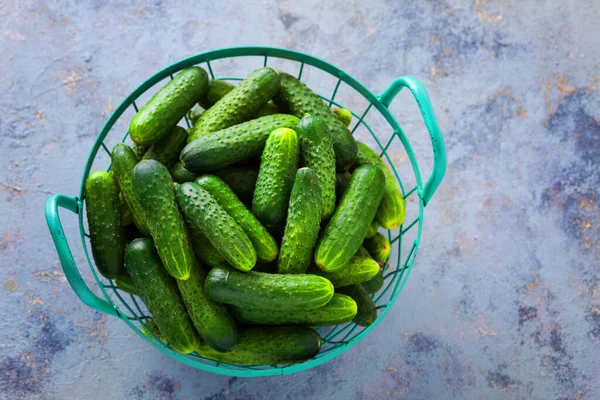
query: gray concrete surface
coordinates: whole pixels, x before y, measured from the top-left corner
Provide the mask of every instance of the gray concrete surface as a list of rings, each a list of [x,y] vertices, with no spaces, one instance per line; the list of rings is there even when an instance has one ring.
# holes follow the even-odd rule
[[[599,399],[600,393],[600,129],[599,124],[600,6],[593,0],[472,0],[362,2],[358,1],[202,2],[150,1],[130,2],[0,1],[0,319],[0,399],[488,399]],[[65,281],[43,218],[44,201],[54,192],[76,195],[85,159],[99,129],[118,103],[140,82],[164,66],[194,53],[234,45],[270,45],[302,50],[336,64],[379,93],[398,75],[413,74],[426,83],[445,133],[449,162],[446,180],[426,210],[421,249],[411,275],[392,312],[364,341],[342,356],[318,368],[289,377],[248,380],[223,377],[188,368],[160,354],[128,330],[123,322],[92,311],[81,303]],[[402,95],[393,108],[425,165],[430,165],[429,145],[414,106]],[[73,218],[63,213],[74,248],[79,247]],[[396,148],[396,160],[406,167],[406,160]],[[76,260],[84,265],[80,250]]]

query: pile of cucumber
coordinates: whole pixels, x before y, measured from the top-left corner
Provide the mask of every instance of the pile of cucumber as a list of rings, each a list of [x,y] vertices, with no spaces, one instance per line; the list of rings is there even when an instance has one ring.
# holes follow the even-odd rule
[[[353,138],[348,128],[352,115],[345,109],[331,110],[319,96],[293,76],[267,67],[254,71],[236,86],[221,80],[211,80],[201,67],[192,67],[182,71],[150,99],[132,119],[129,129],[133,147],[120,143],[113,148],[111,172],[95,171],[88,176],[85,188],[87,216],[93,255],[99,272],[122,290],[141,297],[152,318],[143,328],[147,335],[184,354],[195,352],[206,358],[236,364],[269,365],[296,363],[317,356],[322,340],[315,328],[351,322],[367,327],[378,317],[371,295],[384,286],[383,270],[390,255],[390,242],[378,229],[397,229],[405,217],[404,199],[395,179],[376,152]],[[194,123],[189,131],[177,125],[186,114]]]

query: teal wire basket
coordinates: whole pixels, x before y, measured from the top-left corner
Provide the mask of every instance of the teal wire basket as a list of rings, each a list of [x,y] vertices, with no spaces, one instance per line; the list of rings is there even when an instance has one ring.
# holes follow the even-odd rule
[[[57,194],[48,199],[45,210],[47,222],[67,280],[79,298],[91,308],[121,319],[143,339],[165,354],[189,366],[223,375],[243,377],[286,375],[309,369],[333,359],[351,348],[375,328],[388,312],[404,286],[418,252],[425,207],[443,179],[446,168],[446,156],[443,138],[426,90],[418,80],[409,76],[397,78],[378,96],[344,71],[320,59],[292,50],[267,47],[236,47],[216,50],[196,55],[177,62],[158,72],[139,86],[119,105],[106,122],[96,140],[85,165],[78,196],[74,197]],[[235,365],[205,359],[195,353],[185,355],[178,353],[152,335],[148,336],[141,331],[150,317],[140,299],[117,288],[113,281],[108,281],[97,273],[91,254],[87,226],[84,222],[85,206],[84,183],[92,168],[99,169],[95,161],[105,158],[104,169],[110,169],[110,157],[97,157],[101,149],[110,156],[110,149],[105,143],[108,137],[123,141],[129,140],[127,131],[115,125],[123,114],[137,112],[139,105],[136,100],[160,87],[159,83],[186,68],[196,65],[206,68],[212,79],[239,80],[244,78],[220,76],[217,66],[225,61],[232,63],[246,63],[253,58],[256,67],[286,63],[282,68],[289,72],[293,64],[301,81],[309,69],[325,73],[332,82],[333,90],[331,94],[321,96],[329,105],[350,109],[355,119],[350,131],[362,130],[380,151],[383,159],[392,169],[408,204],[416,205],[413,215],[408,214],[404,224],[398,230],[386,232],[392,244],[392,254],[386,266],[384,288],[373,297],[379,312],[377,320],[366,328],[352,323],[320,329],[324,345],[316,358],[298,364],[273,366],[269,365],[257,366]],[[405,87],[413,94],[430,137],[434,155],[431,175],[424,185],[414,151],[405,133],[388,108],[396,96]],[[58,212],[59,207],[67,209],[78,217],[79,234],[87,262],[98,287],[97,296],[83,280],[68,244]],[[390,151],[393,144],[403,147],[410,165],[399,166]],[[389,136],[377,135],[368,123],[372,116],[379,118],[390,132]],[[405,188],[400,171],[410,177],[411,187]],[[354,109],[347,104],[355,104],[358,98],[366,105],[361,109]],[[342,85],[348,94],[346,103],[339,99]],[[186,117],[183,122],[189,127],[190,123]]]

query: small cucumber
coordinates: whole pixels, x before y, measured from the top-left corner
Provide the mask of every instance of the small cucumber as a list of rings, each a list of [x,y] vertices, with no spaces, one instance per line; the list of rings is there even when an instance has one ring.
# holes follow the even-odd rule
[[[181,183],[194,181],[197,177],[197,175],[185,169],[181,161],[178,161],[170,170],[171,176],[174,182]]]
[[[354,285],[348,286],[336,290],[337,292],[351,297],[357,303],[357,314],[352,321],[361,326],[368,326],[374,322],[377,317],[377,308],[370,295],[362,285]]]
[[[205,264],[212,268],[217,267],[226,267],[230,265],[226,260],[212,244],[208,238],[203,233],[188,222],[187,226],[190,238],[195,255]]]
[[[170,133],[164,136],[151,146],[143,156],[143,160],[157,160],[168,168],[170,168],[178,161],[181,150],[185,147],[188,133],[185,129],[177,125]]]
[[[376,262],[377,261],[382,266],[386,263],[390,256],[391,252],[391,245],[389,239],[384,235],[378,232],[373,237],[365,240],[363,245]]]
[[[245,232],[234,219],[218,203],[209,193],[194,182],[187,182],[177,186],[177,198],[182,211],[189,225],[205,234],[212,244],[227,261],[230,265],[243,271],[250,271],[256,263],[257,257],[252,243]]]
[[[367,282],[363,282],[362,285],[366,291],[370,294],[374,294],[376,293],[383,287],[384,283],[383,270],[380,270],[377,275],[368,281]]]
[[[299,140],[295,131],[288,128],[280,128],[275,130],[269,135],[263,152],[252,203],[252,211],[265,226],[272,227],[282,224],[285,219],[292,187],[298,164],[299,150]]]
[[[198,354],[205,358],[233,364],[254,365],[267,365],[288,364],[300,362],[313,358],[319,353],[322,341],[318,333],[310,328],[289,326],[290,327],[263,327],[247,328],[239,332],[237,345],[231,352],[223,353],[216,351],[205,344],[201,344],[197,349]]]
[[[129,132],[134,143],[146,146],[156,143],[159,139],[173,129],[192,107],[206,92],[208,85],[208,76],[205,70],[199,67],[191,67],[184,70],[162,88],[139,110],[130,123]]]
[[[385,180],[384,175],[380,168],[372,165],[364,165],[353,171],[350,183],[338,207],[327,225],[323,234],[320,238],[315,251],[315,262],[319,268],[325,271],[332,271],[341,267],[348,262],[356,252],[362,243],[381,201]]]
[[[377,275],[380,270],[380,267],[378,263],[370,257],[360,256],[355,255],[349,262],[339,269],[329,272],[320,271],[316,268],[311,272],[317,275],[322,276],[331,281],[335,288],[359,284],[368,281]]]
[[[292,275],[272,274],[251,271],[246,273],[227,268],[214,268],[209,273],[205,283],[205,291],[211,299],[223,303],[242,307],[266,309],[289,310],[310,310],[324,306],[333,297],[333,285],[326,279],[317,275],[297,274]]]
[[[244,231],[250,240],[256,252],[257,261],[263,263],[268,263],[272,261],[277,257],[278,251],[278,246],[274,239],[267,230],[239,199],[225,182],[215,175],[205,175],[197,179],[196,183],[210,194],[217,202],[239,225]]]
[[[199,100],[199,104],[205,111],[211,107],[227,94],[232,91],[235,87],[235,85],[227,81],[215,79],[211,79],[208,84],[208,88],[206,94]]]
[[[127,248],[125,254],[126,269],[132,278],[135,285],[140,292],[141,297],[161,332],[173,349],[183,354],[191,353],[199,345],[199,339],[181,298],[175,281],[163,266],[151,239],[141,238],[131,242]]]
[[[348,296],[336,293],[327,304],[319,308],[311,310],[296,310],[292,311],[270,310],[254,309],[243,307],[232,307],[232,312],[235,319],[240,323],[258,325],[307,325],[316,327],[334,325],[350,322],[357,315],[357,306],[355,301]]]
[[[166,167],[155,160],[143,160],[138,163],[133,171],[133,190],[143,209],[150,229],[150,233],[153,239],[159,255],[167,271],[175,278],[184,280],[189,278],[190,272],[194,262],[194,256],[183,218],[179,210],[175,197],[173,182]]]
[[[352,114],[349,109],[341,108],[334,108],[333,112],[343,124],[347,127],[351,124],[352,118]]]
[[[115,278],[115,283],[118,288],[128,293],[133,295],[140,296],[140,292],[135,285],[132,278],[128,274],[124,273]]]
[[[142,333],[143,333],[148,337],[153,340],[155,340],[155,338],[151,335],[153,334],[158,340],[162,342],[166,342],[166,338],[161,334],[159,329],[154,320],[148,320],[142,328]]]
[[[321,118],[316,116],[304,116],[295,128],[301,143],[301,153],[302,165],[311,169],[316,173],[321,189],[321,195],[322,205],[321,218],[324,220],[328,219],[334,212],[336,200],[336,177],[335,156],[330,136],[327,127]]]
[[[100,273],[107,279],[113,279],[123,271],[123,261],[125,245],[124,232],[121,223],[121,217],[119,207],[119,191],[115,181],[107,171],[94,171],[88,177],[85,184],[86,208],[93,258]]]
[[[321,215],[321,189],[316,175],[310,168],[301,168],[296,173],[290,199],[285,230],[281,244],[281,250],[278,262],[278,272],[285,274],[304,274],[310,264],[320,227]]]
[[[251,204],[258,174],[258,168],[234,166],[231,166],[215,171],[214,174],[222,179],[231,189],[244,204]]]
[[[374,219],[371,223],[369,227],[369,229],[366,235],[365,236],[366,239],[368,239],[373,237],[378,233],[379,225],[376,219]]]

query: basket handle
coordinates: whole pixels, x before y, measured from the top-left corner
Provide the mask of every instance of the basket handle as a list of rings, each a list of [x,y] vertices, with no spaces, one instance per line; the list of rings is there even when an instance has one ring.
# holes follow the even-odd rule
[[[84,281],[76,265],[68,244],[62,225],[58,211],[59,206],[78,214],[80,209],[78,199],[60,194],[56,194],[47,200],[45,208],[45,212],[46,220],[58,254],[65,275],[69,283],[77,295],[84,303],[92,308],[110,315],[120,317],[118,310],[114,305],[94,294]]]
[[[431,139],[433,149],[434,163],[432,172],[423,190],[419,194],[422,198],[425,206],[429,201],[442,181],[446,171],[446,152],[442,133],[435,116],[433,108],[426,90],[422,83],[414,77],[410,76],[404,76],[396,79],[383,91],[379,97],[380,100],[387,108],[399,92],[405,87],[409,89],[413,95],[418,106]]]

